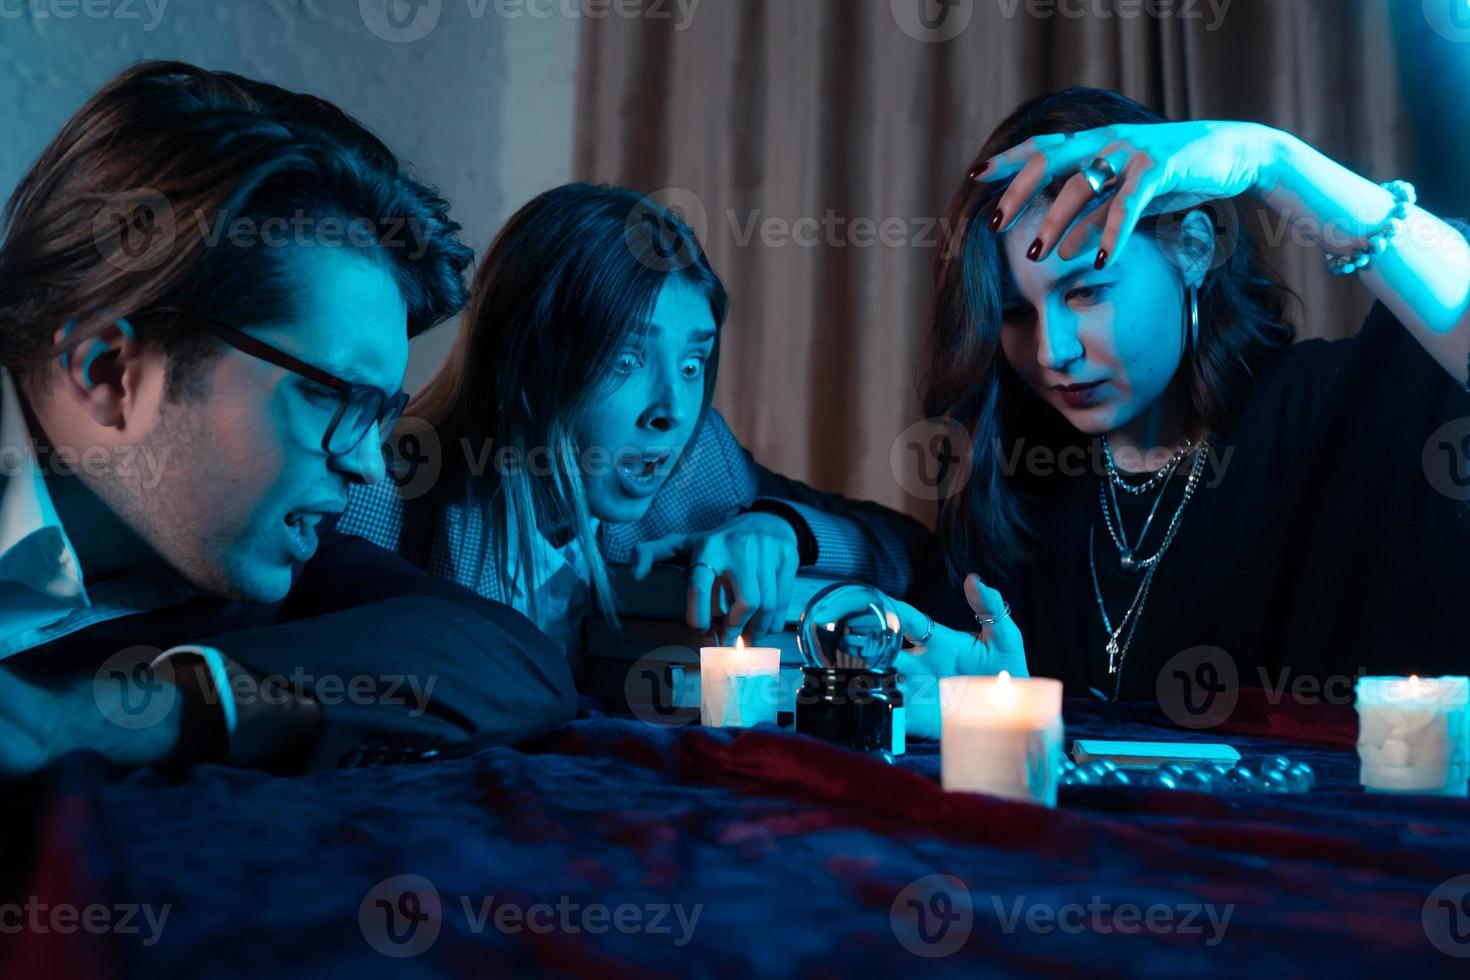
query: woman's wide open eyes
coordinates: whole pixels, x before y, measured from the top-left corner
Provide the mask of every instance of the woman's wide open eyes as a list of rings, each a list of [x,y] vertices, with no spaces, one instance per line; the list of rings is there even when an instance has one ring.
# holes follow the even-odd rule
[[[687,380],[694,380],[703,376],[708,359],[707,355],[700,354],[688,358],[679,365],[679,373]],[[631,351],[620,354],[614,364],[614,368],[620,375],[630,375],[643,367],[645,362],[641,354]]]
[[[707,359],[704,355],[692,357],[685,361],[681,367],[681,373],[689,380],[697,379],[703,375]]]

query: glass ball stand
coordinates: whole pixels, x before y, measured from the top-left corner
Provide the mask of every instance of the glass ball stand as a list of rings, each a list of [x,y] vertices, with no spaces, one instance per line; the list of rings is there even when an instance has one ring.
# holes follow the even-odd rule
[[[798,623],[797,638],[803,661],[803,683],[796,696],[795,730],[892,762],[897,755],[903,754],[906,740],[903,697],[893,663],[903,643],[897,613],[888,597],[877,588],[857,583],[837,583],[818,592],[807,605]]]

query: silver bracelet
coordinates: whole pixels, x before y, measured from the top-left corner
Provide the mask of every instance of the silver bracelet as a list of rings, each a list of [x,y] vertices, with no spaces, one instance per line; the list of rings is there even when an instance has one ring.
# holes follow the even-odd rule
[[[1348,255],[1326,253],[1325,259],[1329,272],[1335,276],[1345,276],[1354,274],[1368,267],[1376,256],[1384,252],[1401,231],[1409,210],[1418,201],[1415,187],[1407,181],[1395,180],[1380,185],[1394,196],[1395,202],[1386,220],[1367,237],[1367,246]]]

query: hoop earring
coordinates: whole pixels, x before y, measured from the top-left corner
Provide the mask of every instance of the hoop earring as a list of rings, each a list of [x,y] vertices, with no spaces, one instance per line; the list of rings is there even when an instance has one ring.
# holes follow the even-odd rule
[[[1189,316],[1184,341],[1184,347],[1186,351],[1192,348],[1197,349],[1199,340],[1199,312],[1198,287],[1189,287]]]

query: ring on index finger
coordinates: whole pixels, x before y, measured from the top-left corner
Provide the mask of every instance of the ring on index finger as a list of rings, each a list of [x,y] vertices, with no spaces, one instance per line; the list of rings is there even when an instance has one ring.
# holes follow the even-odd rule
[[[1009,603],[1005,602],[1002,612],[997,616],[983,616],[977,613],[975,616],[976,622],[983,628],[993,625],[1000,621],[1009,617],[1011,613],[1011,607]]]
[[[1081,169],[1080,173],[1091,189],[1094,196],[1101,196],[1117,178],[1117,171],[1109,160],[1103,157],[1097,157]]]

